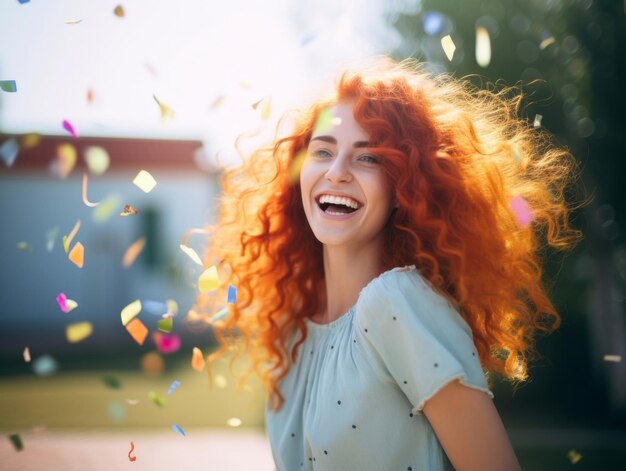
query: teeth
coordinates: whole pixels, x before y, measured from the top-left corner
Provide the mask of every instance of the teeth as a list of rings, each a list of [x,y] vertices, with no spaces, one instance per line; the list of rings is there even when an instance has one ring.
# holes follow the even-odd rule
[[[331,204],[342,205],[355,209],[359,209],[359,203],[356,201],[350,198],[331,195],[322,195],[319,199],[319,203],[322,204],[327,203]]]

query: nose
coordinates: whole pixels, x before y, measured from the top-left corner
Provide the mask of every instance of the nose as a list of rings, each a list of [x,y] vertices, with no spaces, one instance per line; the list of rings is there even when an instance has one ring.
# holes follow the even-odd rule
[[[325,176],[327,180],[333,183],[348,182],[352,180],[352,175],[350,171],[350,165],[349,158],[344,155],[338,155],[332,162],[326,172]]]

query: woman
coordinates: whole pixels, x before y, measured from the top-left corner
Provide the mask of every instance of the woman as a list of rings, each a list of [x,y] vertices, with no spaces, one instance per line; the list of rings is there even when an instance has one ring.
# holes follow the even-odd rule
[[[551,147],[547,135],[515,117],[520,98],[494,92],[473,90],[468,84],[445,76],[430,77],[413,62],[396,63],[385,58],[366,68],[344,72],[333,92],[300,114],[287,135],[254,153],[245,165],[224,175],[224,195],[205,262],[217,261],[224,289],[229,283],[238,287],[238,298],[227,317],[213,323],[221,346],[212,358],[231,350],[249,355],[270,396],[266,412],[267,429],[277,469],[437,470],[451,465],[458,470],[517,470],[519,465],[493,401],[486,374],[494,373],[514,382],[526,380],[526,363],[535,357],[534,341],[538,333],[548,333],[559,326],[560,318],[541,285],[540,234],[552,248],[567,249],[580,240],[580,233],[568,225],[569,210],[563,200],[563,190],[574,174],[575,161],[567,151]],[[214,302],[225,296],[222,291],[216,297],[200,296],[194,311],[210,318]]]

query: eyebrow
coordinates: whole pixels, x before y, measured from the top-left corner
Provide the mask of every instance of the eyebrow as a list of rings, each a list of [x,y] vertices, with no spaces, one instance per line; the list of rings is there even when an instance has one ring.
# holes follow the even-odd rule
[[[328,136],[322,135],[324,136],[316,136],[312,138],[311,138],[310,142],[312,142],[316,140],[319,140],[336,145],[337,144],[337,140],[333,137],[332,136]],[[356,148],[365,148],[369,146],[369,145],[368,141],[357,141],[353,143],[353,147]]]

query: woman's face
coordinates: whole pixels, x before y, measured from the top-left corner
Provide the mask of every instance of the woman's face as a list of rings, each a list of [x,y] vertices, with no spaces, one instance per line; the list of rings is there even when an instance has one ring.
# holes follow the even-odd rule
[[[369,135],[354,119],[352,110],[354,102],[346,101],[337,104],[322,112],[311,137],[300,175],[301,194],[304,210],[311,229],[319,241],[328,246],[353,246],[357,248],[375,242],[382,242],[382,232],[393,208],[392,192],[379,157],[372,153],[368,148]]]

